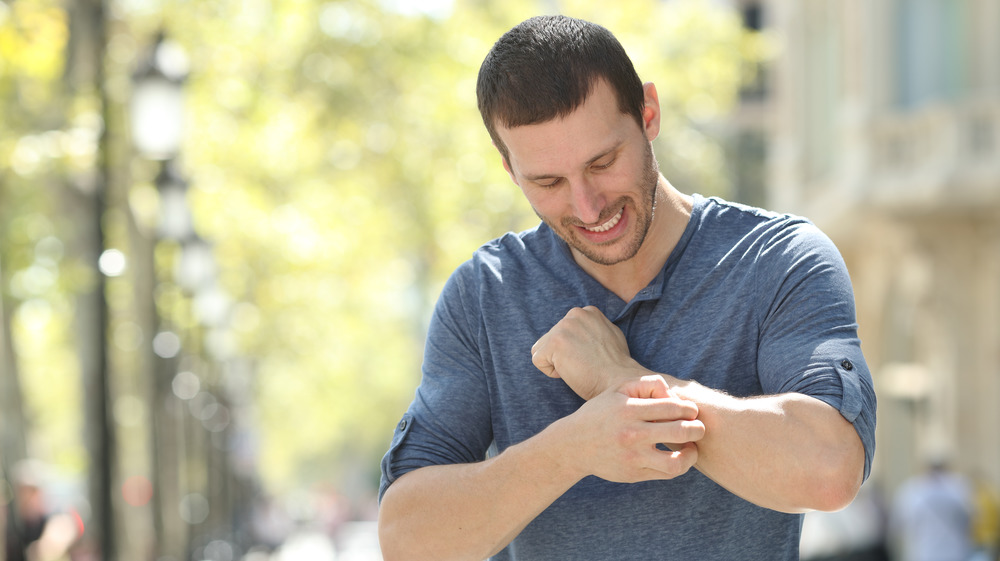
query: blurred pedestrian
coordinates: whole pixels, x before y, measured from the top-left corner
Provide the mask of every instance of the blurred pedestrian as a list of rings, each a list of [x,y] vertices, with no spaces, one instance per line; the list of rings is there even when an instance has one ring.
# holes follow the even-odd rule
[[[891,515],[891,524],[896,550],[896,558],[901,561],[969,561],[975,558],[976,550],[973,539],[973,525],[975,510],[973,489],[967,478],[951,470],[946,456],[941,453],[935,453],[928,457],[926,472],[905,482],[898,492]]]
[[[77,524],[69,514],[51,512],[47,504],[43,483],[45,466],[39,462],[32,460],[20,462],[12,471],[10,481],[14,491],[6,514],[5,561],[54,561],[66,559],[70,548],[80,535]]]

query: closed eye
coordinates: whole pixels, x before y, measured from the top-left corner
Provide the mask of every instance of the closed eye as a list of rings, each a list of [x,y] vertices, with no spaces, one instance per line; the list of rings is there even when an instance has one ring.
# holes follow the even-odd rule
[[[598,170],[602,170],[610,168],[616,161],[614,158],[603,164],[594,163],[591,168]]]
[[[539,186],[545,188],[549,188],[557,186],[562,180],[562,178],[555,178],[545,181],[536,181],[535,183]]]

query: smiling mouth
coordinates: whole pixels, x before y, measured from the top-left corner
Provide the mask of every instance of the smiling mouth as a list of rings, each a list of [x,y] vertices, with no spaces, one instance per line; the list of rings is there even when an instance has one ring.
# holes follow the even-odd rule
[[[614,227],[620,220],[624,211],[624,207],[621,208],[617,214],[604,223],[598,226],[592,227],[584,227],[585,230],[592,232],[598,233],[607,231]]]

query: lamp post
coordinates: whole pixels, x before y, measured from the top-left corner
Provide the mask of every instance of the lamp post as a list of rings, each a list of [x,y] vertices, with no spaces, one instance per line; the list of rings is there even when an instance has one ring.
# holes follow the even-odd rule
[[[158,229],[156,235],[160,239],[180,242],[193,233],[193,222],[187,200],[188,183],[181,175],[174,160],[170,159],[162,162],[154,183],[159,196],[160,215]]]
[[[133,75],[133,88],[131,100],[132,132],[134,145],[140,154],[151,160],[171,160],[179,153],[183,135],[184,100],[183,87],[189,72],[188,59],[183,49],[160,32],[151,48],[143,59]]]
[[[155,302],[156,288],[158,284],[155,261],[155,247],[161,241],[179,242],[193,235],[192,219],[187,202],[187,183],[179,173],[177,162],[183,139],[184,101],[183,89],[188,73],[188,62],[184,51],[160,32],[132,75],[132,95],[130,101],[130,114],[132,141],[139,157],[160,163],[154,183],[160,200],[160,216],[158,228],[148,246],[142,265],[152,281],[146,296],[149,316],[146,329],[151,334],[146,338],[152,378],[149,382],[151,455],[151,479],[153,487],[152,511],[157,553],[160,557],[184,558],[185,528],[176,513],[181,493],[179,478],[180,438],[165,407],[172,393],[171,383],[176,372],[177,349],[170,351],[155,343],[160,338],[162,326]]]
[[[210,447],[200,449],[195,443],[222,430],[227,424],[202,418],[202,427],[213,434],[194,433],[188,441],[184,434],[192,427],[197,431],[199,425],[185,425],[192,420],[186,417],[180,422],[167,416],[163,404],[177,397],[172,384],[177,371],[177,357],[197,355],[202,347],[202,328],[213,329],[222,327],[228,319],[231,302],[218,285],[216,264],[211,243],[199,236],[195,229],[188,199],[188,183],[180,173],[178,163],[183,138],[184,100],[183,89],[188,73],[187,58],[181,48],[160,33],[134,73],[131,105],[133,142],[138,153],[147,160],[160,162],[154,183],[159,197],[160,218],[155,241],[171,244],[174,251],[172,278],[168,281],[179,287],[190,304],[199,324],[177,339],[184,348],[169,356],[154,353],[155,374],[151,384],[153,411],[152,435],[153,443],[154,524],[157,530],[159,555],[177,558],[187,557],[184,546],[191,528],[205,521],[203,517],[193,515],[191,497],[204,497],[188,486],[197,478],[191,477],[187,484],[183,483],[184,474],[177,460],[188,454],[201,454],[206,468],[217,478],[224,473],[224,468]],[[204,490],[213,500],[204,506],[216,507],[228,504],[221,485],[213,485],[210,480]],[[154,332],[159,333],[162,327],[154,307]],[[216,522],[225,522],[225,510],[215,513]],[[189,469],[196,463],[191,455],[185,462]],[[153,270],[152,256],[147,265]]]

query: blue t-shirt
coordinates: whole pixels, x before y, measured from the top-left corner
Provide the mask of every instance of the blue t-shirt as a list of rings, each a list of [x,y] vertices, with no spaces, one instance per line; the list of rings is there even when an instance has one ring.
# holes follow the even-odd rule
[[[447,282],[429,326],[421,383],[383,458],[380,496],[399,475],[429,465],[477,462],[537,434],[554,421],[574,412],[584,402],[561,380],[548,378],[532,365],[530,348],[573,307],[596,306],[624,332],[632,357],[648,369],[686,379],[739,396],[800,392],[829,403],[854,425],[865,447],[865,478],[869,472],[874,451],[875,399],[872,381],[857,338],[853,293],[845,264],[832,242],[807,220],[695,195],[692,217],[658,277],[627,303],[586,274],[574,261],[567,245],[544,224],[523,233],[506,235],[480,248]],[[574,486],[533,521],[494,560],[797,560],[802,517],[753,506],[693,469],[676,479],[624,485],[589,476]]]

